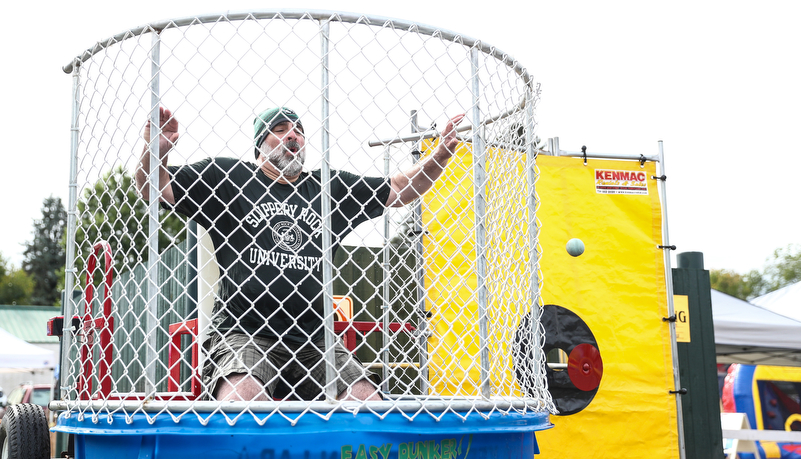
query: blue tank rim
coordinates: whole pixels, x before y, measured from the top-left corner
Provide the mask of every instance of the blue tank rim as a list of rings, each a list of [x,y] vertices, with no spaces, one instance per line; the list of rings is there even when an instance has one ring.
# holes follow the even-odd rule
[[[382,419],[371,413],[334,413],[326,420],[312,413],[307,413],[293,426],[291,421],[276,413],[260,425],[251,414],[246,413],[238,417],[233,427],[227,422],[237,416],[218,413],[202,413],[203,419],[208,419],[205,426],[197,414],[187,412],[177,423],[170,414],[160,413],[151,424],[145,413],[140,412],[130,415],[128,423],[124,413],[113,413],[109,422],[109,414],[99,414],[95,423],[90,414],[80,421],[75,413],[68,417],[62,413],[51,431],[82,435],[232,435],[267,435],[272,436],[340,432],[365,433],[396,433],[443,434],[533,432],[553,428],[548,412],[505,413],[495,412],[489,414],[487,419],[476,413],[472,413],[464,420],[452,412],[443,414],[438,421],[426,413],[418,413],[412,421],[400,413],[389,413]],[[263,419],[267,414],[257,413],[258,418]]]

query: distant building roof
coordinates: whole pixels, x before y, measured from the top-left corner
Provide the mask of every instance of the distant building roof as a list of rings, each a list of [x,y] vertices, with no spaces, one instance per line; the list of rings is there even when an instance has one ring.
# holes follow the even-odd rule
[[[60,309],[56,307],[47,306],[0,305],[0,327],[18,338],[31,343],[58,343],[58,337],[54,336],[47,336],[46,325],[48,320],[53,317],[61,315]]]

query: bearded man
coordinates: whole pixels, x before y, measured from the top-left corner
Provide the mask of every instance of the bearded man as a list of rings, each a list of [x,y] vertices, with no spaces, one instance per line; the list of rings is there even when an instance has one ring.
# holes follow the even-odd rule
[[[322,266],[322,171],[303,171],[306,141],[303,125],[295,112],[283,106],[262,111],[254,120],[255,164],[237,159],[216,157],[181,166],[167,166],[168,154],[178,139],[178,121],[168,109],[160,108],[161,135],[158,142],[161,164],[159,169],[160,199],[163,207],[175,210],[203,226],[211,236],[220,273],[219,291],[215,300],[209,337],[203,344],[208,353],[202,379],[209,394],[217,400],[269,400],[277,396],[305,400],[319,399],[325,390]],[[399,207],[414,201],[427,191],[441,174],[458,143],[455,127],[465,116],[461,114],[449,120],[435,153],[411,167],[390,177],[363,177],[344,171],[330,171],[332,250],[336,251],[341,240],[362,222],[381,215],[387,207]],[[370,380],[371,373],[339,342],[335,346],[338,399],[381,400],[381,394]],[[150,149],[146,143],[135,175],[140,194],[149,201]],[[146,142],[150,139],[150,122],[143,131]]]

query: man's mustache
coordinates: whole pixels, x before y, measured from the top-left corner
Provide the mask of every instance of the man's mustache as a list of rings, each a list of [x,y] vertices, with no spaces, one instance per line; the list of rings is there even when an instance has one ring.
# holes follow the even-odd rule
[[[291,140],[282,144],[283,148],[285,151],[289,151],[293,153],[297,153],[300,149],[301,147],[298,141]]]

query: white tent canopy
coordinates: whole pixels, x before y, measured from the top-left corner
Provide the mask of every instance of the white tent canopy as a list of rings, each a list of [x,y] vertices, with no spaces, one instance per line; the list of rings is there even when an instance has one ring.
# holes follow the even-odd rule
[[[711,293],[717,359],[718,363],[737,363],[790,366],[801,366],[801,321],[775,312],[717,291],[713,289]]]
[[[32,370],[54,368],[57,363],[53,352],[49,350],[41,348],[18,338],[0,327],[0,372],[19,371],[28,371]]]
[[[751,303],[759,306],[779,314],[801,321],[801,281],[761,296],[752,300]]]

